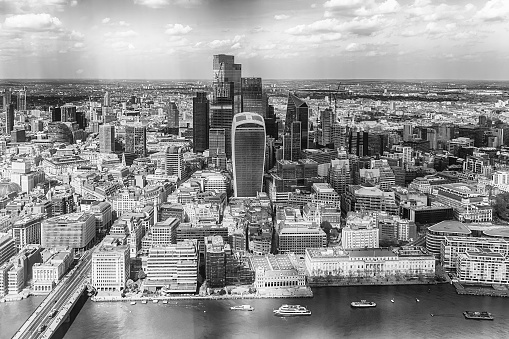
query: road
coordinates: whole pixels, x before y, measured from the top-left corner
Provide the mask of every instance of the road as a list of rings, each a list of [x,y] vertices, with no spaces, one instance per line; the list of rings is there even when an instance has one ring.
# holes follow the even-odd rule
[[[92,251],[87,251],[82,258],[80,263],[72,271],[68,273],[49,295],[45,298],[41,304],[27,320],[13,337],[13,339],[22,338],[37,338],[43,335],[44,332],[39,332],[40,327],[44,324],[48,327],[54,322],[59,322],[68,314],[56,314],[53,318],[49,318],[52,309],[56,309],[60,312],[63,307],[68,303],[72,303],[71,297],[77,288],[81,287],[90,273],[92,258]]]

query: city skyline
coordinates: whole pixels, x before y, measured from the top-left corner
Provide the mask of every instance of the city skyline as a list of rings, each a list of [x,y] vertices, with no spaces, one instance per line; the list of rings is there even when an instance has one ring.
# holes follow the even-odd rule
[[[478,79],[509,80],[509,70],[506,66],[509,47],[503,43],[508,27],[509,3],[500,0],[446,1],[417,0],[410,2],[391,0],[268,1],[196,0],[165,0],[95,1],[63,0],[23,1],[0,0],[0,74],[1,78],[132,79],[211,79],[212,54],[232,54],[243,67],[243,76],[270,79]]]

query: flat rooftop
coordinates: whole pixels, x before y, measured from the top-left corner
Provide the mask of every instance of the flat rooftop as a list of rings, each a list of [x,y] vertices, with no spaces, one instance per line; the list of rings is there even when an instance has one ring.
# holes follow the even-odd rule
[[[483,234],[489,237],[505,238],[509,238],[509,226],[499,226],[497,227],[491,227],[488,229],[483,231]]]
[[[435,232],[450,233],[456,233],[469,235],[471,232],[469,228],[464,224],[458,221],[452,220],[447,220],[438,223],[432,226],[428,227],[428,230]]]
[[[253,270],[255,270],[260,267],[270,271],[279,270],[291,270],[295,268],[290,259],[288,255],[284,254],[279,254],[275,255],[269,254],[270,255],[258,256],[260,255],[251,256],[250,259]]]

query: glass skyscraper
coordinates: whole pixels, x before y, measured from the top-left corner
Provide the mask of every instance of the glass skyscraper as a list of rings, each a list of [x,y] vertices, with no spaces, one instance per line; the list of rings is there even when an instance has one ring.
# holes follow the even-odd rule
[[[195,97],[193,99],[193,137],[194,153],[202,152],[209,148],[209,101],[205,92],[197,92]]]
[[[264,169],[266,141],[265,126],[264,121],[262,116],[256,113],[244,112],[234,116],[231,130],[232,136],[232,160],[234,180],[234,191],[235,197],[255,197],[262,189]]]
[[[308,130],[309,110],[308,105],[303,101],[290,92],[288,97],[286,117],[285,124],[285,134],[292,133],[294,136],[296,131],[296,127],[293,123],[297,121],[300,122],[300,138],[301,142],[300,149],[307,149],[309,144],[309,134]]]
[[[256,78],[252,77],[248,78],[241,78],[242,90],[242,112],[251,112],[259,114],[263,117],[267,116],[266,115],[266,109],[264,101],[264,97],[262,89],[262,78]]]

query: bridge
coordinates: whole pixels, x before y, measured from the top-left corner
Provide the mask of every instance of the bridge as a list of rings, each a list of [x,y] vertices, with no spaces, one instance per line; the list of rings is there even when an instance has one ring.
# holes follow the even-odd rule
[[[75,268],[65,275],[64,277],[36,309],[27,320],[20,328],[13,337],[13,339],[36,338],[50,338],[64,322],[69,321],[69,315],[74,306],[84,291],[87,287],[87,279],[91,272],[92,250],[89,250],[84,254]]]

